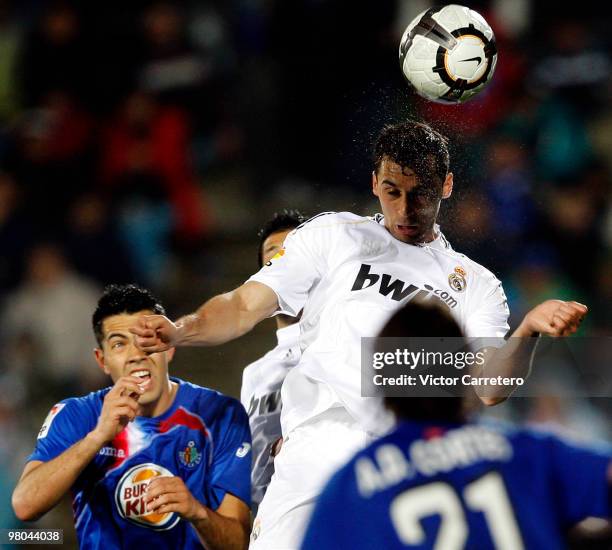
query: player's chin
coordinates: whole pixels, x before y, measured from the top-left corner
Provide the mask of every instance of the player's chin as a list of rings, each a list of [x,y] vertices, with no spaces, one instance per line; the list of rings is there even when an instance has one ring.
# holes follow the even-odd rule
[[[408,235],[400,231],[393,232],[393,236],[397,239],[407,244],[417,244],[423,242],[423,237],[421,233],[412,235]]]

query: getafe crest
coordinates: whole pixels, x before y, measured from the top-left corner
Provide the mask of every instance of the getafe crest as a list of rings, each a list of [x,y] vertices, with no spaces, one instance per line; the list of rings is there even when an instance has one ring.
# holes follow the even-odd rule
[[[197,447],[195,446],[195,442],[192,440],[188,442],[187,447],[178,452],[179,459],[182,465],[190,469],[191,469],[201,463],[202,453],[198,451]]]

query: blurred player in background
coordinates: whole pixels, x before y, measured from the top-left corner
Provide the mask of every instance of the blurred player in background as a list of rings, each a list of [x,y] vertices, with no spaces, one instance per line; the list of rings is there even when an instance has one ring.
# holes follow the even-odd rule
[[[280,421],[281,407],[281,386],[289,370],[296,365],[300,358],[299,337],[299,315],[295,317],[280,314],[275,317],[277,328],[277,346],[262,357],[245,368],[243,375],[241,391],[241,401],[248,412],[252,438],[253,465],[251,477],[252,491],[252,507],[254,514],[266,491],[274,470],[273,453],[279,448],[281,437],[281,425]],[[259,269],[277,254],[282,253],[284,240],[289,233],[306,220],[298,211],[290,210],[276,215],[264,225],[259,234],[260,240],[258,255]]]
[[[241,404],[216,392],[168,376],[168,366],[175,349],[157,353],[145,353],[135,345],[134,336],[129,330],[136,318],[143,314],[164,314],[164,307],[148,291],[132,285],[120,286],[110,285],[105,291],[93,316],[93,327],[98,343],[95,355],[100,368],[112,378],[113,386],[78,398],[69,398],[53,406],[39,433],[36,446],[13,493],[13,508],[18,518],[25,521],[37,519],[51,509],[70,490],[72,497],[75,524],[80,546],[87,549],[140,547],[163,548],[246,548],[248,542],[251,462],[248,419]]]
[[[521,549],[563,548],[565,535],[569,528],[588,517],[610,518],[612,511],[612,448],[604,445],[599,449],[573,446],[555,437],[506,426],[491,427],[465,421],[463,397],[386,397],[386,404],[400,419],[395,430],[361,451],[331,478],[317,503],[302,546],[303,550],[436,548]],[[460,328],[450,316],[440,308],[411,303],[394,314],[381,332],[380,337],[432,336],[461,337]]]
[[[453,184],[446,138],[423,123],[408,121],[383,128],[375,143],[371,190],[379,199],[383,214],[365,218],[348,212],[319,214],[290,234],[285,241],[285,250],[238,289],[211,299],[192,314],[174,323],[162,315],[143,317],[134,328],[139,346],[149,351],[161,351],[177,345],[217,345],[241,336],[263,319],[278,312],[295,316],[302,310],[300,325],[301,358],[298,366],[289,372],[282,387],[282,450],[275,459],[275,473],[258,511],[251,536],[252,548],[298,548],[314,503],[326,481],[354,452],[391,428],[392,422],[376,398],[361,397],[361,337],[376,335],[394,311],[410,300],[436,300],[445,304],[468,337],[498,337],[501,346],[508,329],[508,310],[501,284],[491,272],[452,249],[436,224],[441,201],[451,195]],[[587,308],[574,302],[549,300],[533,308],[523,319],[513,336],[530,336],[540,333],[558,336],[574,333]],[[504,352],[490,354],[483,367],[499,375],[514,376],[526,372],[529,343],[516,347],[503,346]],[[485,402],[493,404],[507,397],[507,393],[485,395]]]

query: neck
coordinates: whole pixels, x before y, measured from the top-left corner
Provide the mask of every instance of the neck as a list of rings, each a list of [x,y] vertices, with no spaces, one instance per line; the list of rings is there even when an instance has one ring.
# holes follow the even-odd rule
[[[435,226],[432,226],[432,227],[426,234],[423,242],[427,243],[433,241],[437,237],[437,233],[435,230]]]
[[[281,314],[276,316],[277,331],[279,329],[285,328],[294,324],[299,321],[299,317],[293,317],[286,315]]]
[[[167,387],[165,387],[160,398],[156,401],[140,407],[140,412],[139,416],[150,417],[155,417],[160,415],[167,411],[171,406],[174,400],[178,388],[178,384],[167,379]]]

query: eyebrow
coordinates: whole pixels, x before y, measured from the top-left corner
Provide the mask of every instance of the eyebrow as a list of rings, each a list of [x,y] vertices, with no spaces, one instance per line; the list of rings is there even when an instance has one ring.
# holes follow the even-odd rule
[[[397,184],[389,180],[386,179],[382,181],[382,184],[387,184],[393,187],[397,187],[396,188],[399,186]]]
[[[121,333],[114,332],[107,335],[106,339],[109,340],[110,340],[115,337],[124,338],[125,340],[126,336],[125,335]]]

